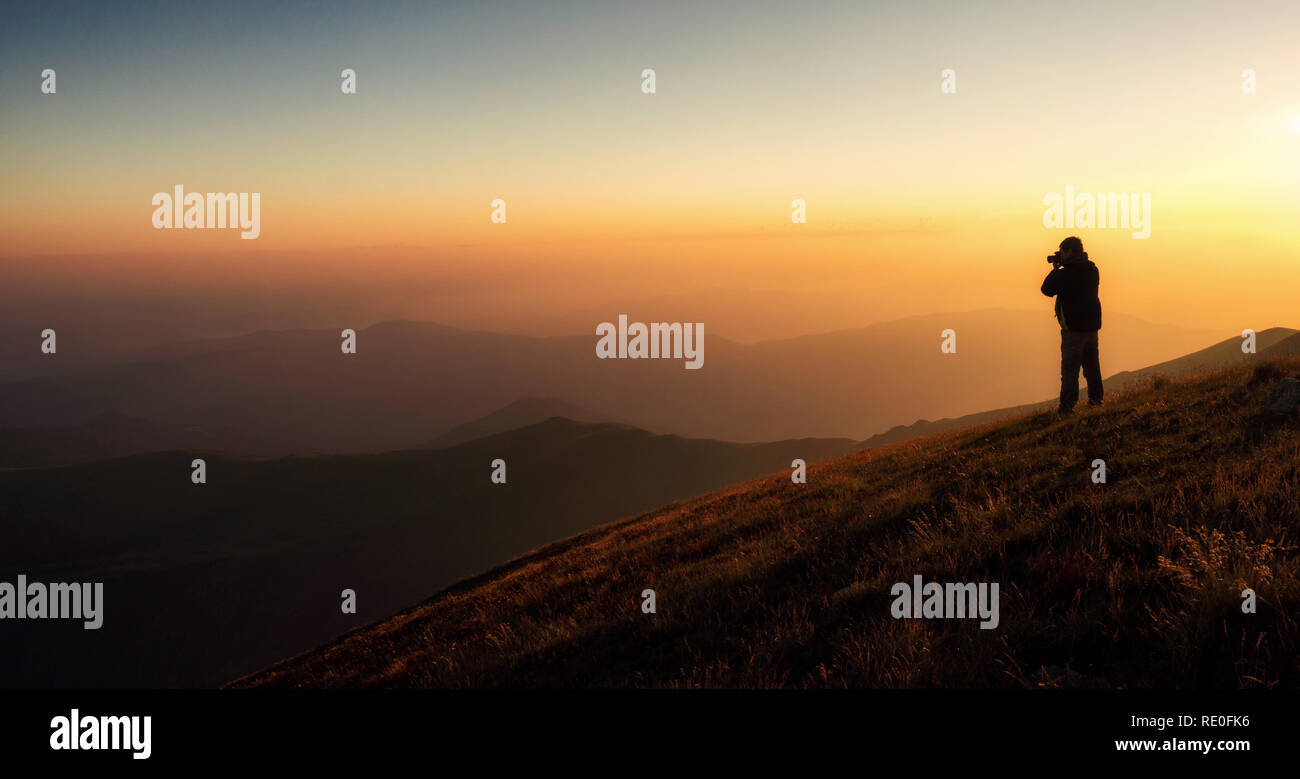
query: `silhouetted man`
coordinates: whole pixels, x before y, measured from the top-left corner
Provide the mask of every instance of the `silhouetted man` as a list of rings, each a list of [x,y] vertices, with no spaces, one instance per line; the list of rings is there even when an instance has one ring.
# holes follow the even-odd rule
[[[1070,236],[1060,243],[1058,252],[1047,258],[1055,266],[1041,285],[1043,295],[1056,297],[1055,311],[1061,330],[1061,381],[1059,413],[1070,413],[1078,401],[1078,378],[1081,367],[1087,383],[1089,405],[1100,405],[1103,395],[1102,378],[1099,363],[1098,332],[1101,327],[1101,308],[1098,295],[1100,271],[1089,259],[1078,237]]]

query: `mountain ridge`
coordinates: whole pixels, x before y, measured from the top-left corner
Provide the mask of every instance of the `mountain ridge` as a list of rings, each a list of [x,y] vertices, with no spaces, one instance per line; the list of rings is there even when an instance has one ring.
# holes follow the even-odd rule
[[[739,345],[706,330],[704,368],[687,372],[678,360],[599,360],[594,353],[595,336],[548,338],[467,331],[433,323],[385,322],[358,332],[357,354],[340,354],[338,332],[301,330],[204,342],[170,350],[166,359],[128,363],[0,384],[0,427],[71,427],[109,410],[168,427],[196,427],[215,433],[217,449],[273,455],[309,452],[372,452],[420,446],[523,397],[548,397],[644,428],[715,440],[760,442],[804,437],[864,439],[905,420],[972,413],[1043,395],[1051,388],[1055,333],[1039,311],[993,310],[921,316],[815,336]],[[1117,315],[1111,319],[1117,336],[1104,348],[1108,365],[1140,367],[1170,356],[1168,341],[1204,343],[1179,330],[1152,331],[1147,323]],[[960,347],[955,355],[939,352],[940,330],[957,327]]]
[[[108,605],[103,630],[86,631],[30,622],[13,622],[0,650],[0,686],[211,686],[318,643],[456,580],[574,532],[788,466],[795,456],[811,462],[854,449],[856,441],[812,440],[743,444],[665,436],[611,423],[591,424],[553,419],[444,449],[358,454],[267,457],[181,449],[47,468],[0,469],[0,582],[25,574],[34,580],[102,582]],[[340,592],[347,587],[358,595],[357,615],[340,613]],[[191,483],[191,462],[196,456],[206,461],[206,484]],[[493,460],[505,460],[507,483],[492,483]]]
[[[1293,648],[1300,639],[1300,625],[1287,616],[1300,607],[1300,547],[1285,542],[1300,507],[1300,418],[1272,419],[1259,411],[1278,378],[1300,372],[1300,359],[1293,358],[1140,386],[1065,419],[1042,413],[840,457],[810,468],[807,486],[776,474],[594,529],[535,550],[331,642],[230,682],[231,687],[943,687],[1268,687],[1300,683]],[[986,631],[961,621],[915,622],[890,618],[890,584],[917,575],[933,580],[1002,582],[1001,629]],[[657,593],[657,613],[645,615],[639,605],[647,587]],[[1243,614],[1241,591],[1258,593],[1258,613]],[[1102,485],[1092,480],[1097,457],[1105,457],[1109,479]],[[1214,487],[1224,478],[1237,486],[1229,500]]]

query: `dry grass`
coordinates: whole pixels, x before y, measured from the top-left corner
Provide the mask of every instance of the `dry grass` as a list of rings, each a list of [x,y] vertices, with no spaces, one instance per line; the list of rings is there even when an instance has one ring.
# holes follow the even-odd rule
[[[1048,413],[844,457],[810,468],[808,485],[793,485],[786,472],[584,533],[455,586],[405,612],[237,682],[235,686],[925,687],[1295,687],[1300,678],[1298,553],[1300,537],[1300,420],[1263,419],[1258,413],[1278,375],[1296,375],[1300,361],[1292,360],[1172,382],[1161,380],[1062,421]],[[1001,626],[981,631],[975,620],[893,620],[889,587],[916,574],[938,581],[995,581],[1001,584]],[[641,614],[639,595],[647,586],[658,591],[658,614]],[[1242,614],[1240,591],[1248,586],[1258,593],[1258,613]],[[1106,459],[1109,484],[1091,484],[1089,463]]]

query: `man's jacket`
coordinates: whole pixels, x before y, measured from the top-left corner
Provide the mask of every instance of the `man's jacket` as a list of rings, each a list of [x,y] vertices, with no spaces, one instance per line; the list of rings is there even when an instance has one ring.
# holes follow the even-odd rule
[[[1055,312],[1062,330],[1081,331],[1096,331],[1101,329],[1101,308],[1098,296],[1099,272],[1095,264],[1088,260],[1086,254],[1081,257],[1052,270],[1043,282],[1041,290],[1044,295],[1056,297]]]

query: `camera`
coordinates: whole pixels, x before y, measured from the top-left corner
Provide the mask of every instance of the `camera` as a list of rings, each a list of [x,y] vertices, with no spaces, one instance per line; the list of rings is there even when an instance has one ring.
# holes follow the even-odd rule
[[[1054,265],[1059,265],[1064,262],[1062,251],[1058,250],[1058,251],[1046,257],[1048,263]]]

